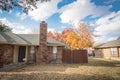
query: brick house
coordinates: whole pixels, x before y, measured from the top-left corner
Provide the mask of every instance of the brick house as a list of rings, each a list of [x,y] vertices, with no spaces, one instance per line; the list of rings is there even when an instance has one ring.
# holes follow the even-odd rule
[[[6,65],[14,63],[24,62],[29,63],[33,62],[40,63],[49,63],[53,61],[57,63],[62,63],[62,49],[63,49],[65,45],[62,43],[58,41],[51,39],[47,37],[47,23],[45,23],[44,21],[40,23],[40,34],[16,34],[9,32],[1,32],[0,35],[0,65]]]
[[[112,59],[120,59],[120,39],[118,39],[116,40],[107,42],[107,43],[102,44],[95,47],[95,57],[101,58]]]

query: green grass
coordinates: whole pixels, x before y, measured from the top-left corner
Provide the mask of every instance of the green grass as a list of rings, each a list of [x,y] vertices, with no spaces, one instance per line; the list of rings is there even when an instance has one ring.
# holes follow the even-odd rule
[[[15,69],[8,72],[0,73],[2,79],[5,80],[120,80],[120,61],[107,60],[101,59],[89,59],[89,63],[75,64],[36,64],[26,65]]]

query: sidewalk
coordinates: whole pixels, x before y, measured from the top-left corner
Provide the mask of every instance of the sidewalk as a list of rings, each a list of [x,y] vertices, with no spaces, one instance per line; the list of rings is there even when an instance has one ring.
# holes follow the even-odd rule
[[[16,68],[17,67],[23,66],[25,63],[15,63],[17,64],[12,64],[3,66],[3,68],[0,68],[0,72],[10,71],[11,70]]]

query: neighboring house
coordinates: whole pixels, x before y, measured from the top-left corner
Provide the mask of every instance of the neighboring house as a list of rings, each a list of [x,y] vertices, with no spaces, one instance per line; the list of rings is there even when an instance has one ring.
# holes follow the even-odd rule
[[[63,49],[65,45],[62,43],[58,41],[48,38],[47,37],[47,23],[44,22],[44,20],[41,24],[40,22],[40,34],[16,34],[9,32],[3,32],[5,33],[1,32],[0,35],[0,65],[5,65],[13,63],[26,62],[30,63],[32,62],[41,63],[43,62],[48,63],[52,61],[56,62],[57,63],[62,63],[62,49]]]
[[[118,37],[117,40],[120,40],[120,37]]]
[[[95,47],[95,57],[103,58],[112,59],[120,59],[120,39],[116,39],[118,40],[110,41],[108,42]]]

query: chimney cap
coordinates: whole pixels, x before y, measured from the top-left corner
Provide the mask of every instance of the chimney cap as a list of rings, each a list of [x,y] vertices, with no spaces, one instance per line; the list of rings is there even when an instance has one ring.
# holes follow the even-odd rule
[[[45,23],[45,21],[40,22],[43,23]]]

